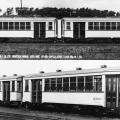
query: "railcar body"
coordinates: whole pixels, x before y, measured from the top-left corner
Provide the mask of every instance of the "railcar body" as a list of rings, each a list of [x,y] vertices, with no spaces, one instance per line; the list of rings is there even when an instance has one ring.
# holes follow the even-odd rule
[[[104,108],[112,110],[119,110],[120,106],[120,68],[114,68],[116,69],[110,68],[101,68],[99,69],[77,70],[75,71],[58,72],[52,73],[45,73],[33,75],[28,75],[24,77],[23,84],[23,103],[28,102],[26,103],[43,104],[66,105],[85,106],[90,106]],[[25,90],[27,87],[27,91]]]
[[[103,38],[101,39],[106,38],[120,38],[120,18],[114,18],[110,17],[102,18],[86,18],[78,17],[76,18],[63,18],[62,21],[62,37],[65,38],[84,39],[82,40],[89,38],[98,38],[96,39]]]
[[[56,18],[52,18],[51,16],[51,18],[41,17],[0,17],[0,38],[31,38],[40,39],[51,38],[55,38],[57,37],[56,32]]]
[[[21,76],[8,76],[10,77],[5,76],[3,77],[1,77],[0,80],[0,101],[3,103],[8,103],[17,102],[21,102],[22,100],[22,83],[23,77]]]
[[[50,39],[52,43],[53,42],[56,42],[61,41],[66,42],[67,38],[69,43],[70,42],[69,39],[72,40],[72,42],[78,42],[81,40],[85,42],[89,39],[91,40],[94,39],[104,39],[109,39],[107,40],[114,38],[120,39],[120,18],[116,17],[116,18],[109,17],[109,18],[85,18],[81,17],[71,18],[65,18],[59,19],[52,17],[0,17],[0,38],[15,38],[17,43],[17,39],[20,38],[20,39],[25,38],[25,39],[28,38],[33,40],[38,39],[36,40],[41,40],[44,42],[46,41],[44,40]]]

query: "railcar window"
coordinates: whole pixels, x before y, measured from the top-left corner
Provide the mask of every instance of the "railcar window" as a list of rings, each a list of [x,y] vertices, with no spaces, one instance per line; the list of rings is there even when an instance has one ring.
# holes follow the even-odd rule
[[[111,29],[110,24],[110,22],[106,22],[106,30],[110,30]]]
[[[48,24],[48,30],[53,30],[53,24],[54,23],[50,22]]]
[[[63,77],[63,91],[69,91],[69,77],[65,77],[64,79]]]
[[[72,91],[76,91],[76,77],[70,77],[70,90]]]
[[[120,30],[120,22],[117,22],[117,30]]]
[[[29,80],[25,80],[25,92],[28,92],[29,90]]]
[[[3,22],[3,28],[4,30],[8,30],[8,22]]]
[[[102,90],[102,76],[94,76],[94,91],[99,92],[103,91]]]
[[[15,92],[15,81],[12,81],[12,92]]]
[[[30,22],[26,22],[26,30],[30,30],[31,28]]]
[[[88,24],[88,28],[89,30],[93,30],[93,22],[89,22]]]
[[[112,30],[116,30],[116,22],[112,22],[111,24],[111,28]]]
[[[15,30],[19,30],[19,22],[15,22]]]
[[[9,30],[13,30],[14,29],[14,25],[13,22],[9,22]]]
[[[70,22],[66,22],[66,30],[71,30],[71,27]]]
[[[92,91],[93,89],[93,76],[86,76],[85,79],[85,91]]]
[[[50,89],[50,83],[49,79],[45,79],[45,91],[49,91]]]
[[[99,30],[99,22],[94,22],[94,30]]]
[[[0,30],[2,30],[2,22],[0,22]]]
[[[25,30],[25,22],[20,22],[20,30]]]
[[[77,90],[80,91],[84,91],[84,77],[83,76],[76,78],[78,79],[78,83]]]
[[[62,78],[57,78],[57,91],[62,91]]]
[[[0,92],[1,90],[1,80],[0,82]]]
[[[100,30],[105,30],[105,22],[100,22]]]
[[[51,91],[56,91],[56,78],[51,78]]]
[[[22,85],[21,81],[17,81],[17,92],[22,92]]]

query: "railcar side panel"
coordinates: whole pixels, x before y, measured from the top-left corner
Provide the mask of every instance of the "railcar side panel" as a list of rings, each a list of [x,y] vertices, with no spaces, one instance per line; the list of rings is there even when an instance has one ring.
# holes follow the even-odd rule
[[[42,97],[44,98],[42,99],[43,101],[41,102],[46,103],[52,103],[65,104],[69,104],[84,105],[88,105],[99,106],[103,106],[104,108],[104,105],[105,107],[104,102],[105,97],[104,99],[104,93],[74,93],[76,92],[72,93],[65,93],[49,92],[43,92]]]
[[[120,38],[120,31],[107,31],[103,30],[105,31],[86,31],[86,38]]]

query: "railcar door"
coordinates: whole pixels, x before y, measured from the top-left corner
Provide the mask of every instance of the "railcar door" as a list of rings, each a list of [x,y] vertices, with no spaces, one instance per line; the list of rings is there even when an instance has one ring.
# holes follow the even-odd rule
[[[73,25],[73,37],[79,39],[84,39],[85,37],[85,22],[74,22]]]
[[[113,76],[107,76],[106,79],[106,107],[112,109],[116,108],[117,104],[117,77]]]
[[[35,103],[41,103],[42,101],[42,80],[32,80],[32,102]]]
[[[6,102],[10,101],[10,82],[3,82],[3,101],[8,101]]]
[[[34,38],[39,38],[44,39],[45,38],[46,30],[46,28],[45,30],[46,26],[45,22],[34,22]]]

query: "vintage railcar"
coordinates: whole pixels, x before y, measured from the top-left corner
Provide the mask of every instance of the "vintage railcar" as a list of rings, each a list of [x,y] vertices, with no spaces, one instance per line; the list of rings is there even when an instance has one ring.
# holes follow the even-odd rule
[[[12,76],[8,76],[4,75],[4,76],[0,78],[0,98],[1,104],[10,104],[15,103],[19,104],[18,103],[20,104],[22,100],[22,88],[23,76],[17,76],[16,74]]]
[[[120,18],[118,17],[107,17],[101,18],[97,17],[89,18],[77,17],[75,18],[63,18],[62,21],[62,34],[61,34],[64,39],[66,38],[66,39],[68,38],[74,40],[73,42],[76,42],[74,41],[78,39],[85,40],[94,40],[94,39],[98,40],[102,39],[101,40],[105,41],[106,39],[110,41],[110,39],[116,38],[114,39],[120,39]]]
[[[28,42],[31,41],[35,42],[35,40],[41,41],[43,42],[47,42],[47,40],[51,42],[60,42],[58,41],[65,42],[78,42],[82,41],[85,42],[94,40],[94,39],[98,41],[101,39],[103,42],[107,40],[110,41],[112,40],[110,39],[115,39],[113,40],[114,42],[117,38],[118,42],[120,38],[120,18],[118,17],[109,17],[99,18],[95,17],[91,18],[78,17],[70,18],[72,17],[59,19],[52,17],[0,17],[0,39],[4,39],[6,40],[11,39],[15,41],[13,42],[16,42],[20,40],[23,40],[23,42],[28,41]]]
[[[47,73],[41,72],[38,74],[33,74],[22,76],[15,76],[7,77],[5,76],[0,78],[0,99],[1,103],[22,103],[23,106],[30,107],[36,105],[40,108],[46,106],[54,106],[55,108],[59,107],[60,108],[76,108],[78,109],[89,108],[93,110],[107,111],[111,111],[109,110],[120,112],[120,67],[110,68],[105,67],[107,66],[102,66],[101,68],[95,69],[79,69],[72,71],[65,71],[57,70],[57,72]]]
[[[43,17],[0,17],[0,38],[16,38],[17,41],[17,38],[27,38],[42,39],[44,40],[48,38],[56,38],[57,36],[56,25],[57,23],[56,18],[50,17],[51,18]]]
[[[60,71],[52,73],[44,73],[36,74],[26,75],[23,80],[23,97],[22,102],[28,105],[36,104],[47,105],[45,104],[53,105],[61,107],[62,106],[74,106],[80,108],[98,108],[101,110],[112,110],[119,111],[120,109],[120,68],[106,68],[102,67],[104,68],[94,69],[86,69],[84,70],[78,69],[74,71],[68,71],[64,72]]]

